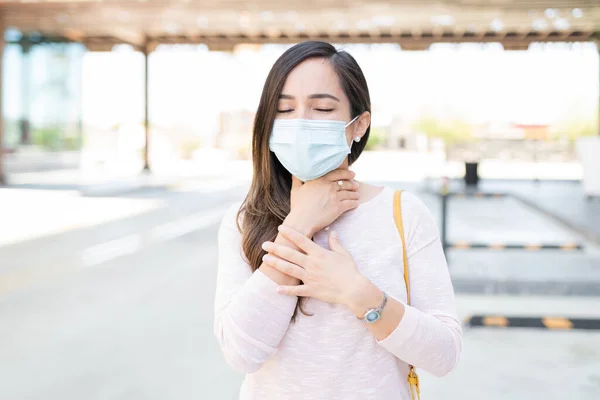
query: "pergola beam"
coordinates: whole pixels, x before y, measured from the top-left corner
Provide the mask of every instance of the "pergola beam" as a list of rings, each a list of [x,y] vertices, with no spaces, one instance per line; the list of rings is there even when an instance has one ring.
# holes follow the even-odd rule
[[[504,34],[499,34],[495,32],[487,32],[480,34],[472,34],[468,32],[459,35],[448,32],[437,35],[428,32],[424,32],[418,35],[411,32],[395,34],[385,32],[375,35],[368,33],[353,33],[343,32],[335,34],[320,33],[292,35],[288,34],[272,35],[262,34],[250,36],[245,34],[219,35],[167,36],[155,36],[151,39],[161,44],[202,44],[218,46],[233,46],[237,44],[267,44],[271,43],[284,44],[291,44],[307,40],[324,40],[336,43],[364,43],[368,44],[381,43],[395,43],[408,49],[419,48],[425,49],[435,43],[500,43],[510,48],[521,47],[527,48],[529,44],[536,42],[584,42],[593,41],[595,37],[600,37],[600,32],[585,32],[579,31],[567,33],[555,31],[542,34],[527,32],[508,32]]]
[[[127,43],[141,51],[146,37],[154,38],[160,43],[210,43],[216,46],[230,47],[235,44],[256,43],[291,43],[311,39],[325,40],[343,43],[398,43],[407,48],[423,48],[433,43],[478,42],[500,42],[508,48],[522,48],[533,42],[555,42],[592,41],[600,36],[600,3],[596,0],[550,0],[543,3],[539,0],[505,0],[501,2],[481,0],[410,0],[379,5],[355,0],[331,0],[325,9],[320,4],[297,0],[280,3],[263,0],[258,0],[250,4],[241,0],[198,2],[183,2],[179,0],[123,1],[71,0],[31,0],[25,1],[0,0],[0,9],[12,26],[25,34],[39,32],[67,38],[72,41],[92,41],[99,46],[100,38],[115,38],[103,44]],[[549,8],[556,14],[553,18],[545,16]]]

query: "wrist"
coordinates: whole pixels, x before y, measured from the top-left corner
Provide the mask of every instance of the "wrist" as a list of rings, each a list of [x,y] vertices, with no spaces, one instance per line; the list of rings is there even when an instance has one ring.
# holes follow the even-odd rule
[[[351,311],[359,318],[362,319],[368,310],[379,307],[383,298],[383,292],[379,289],[367,278],[361,275],[357,279],[354,288],[350,292],[348,300],[346,304]]]
[[[307,219],[290,213],[283,222],[283,226],[284,225],[293,229],[311,239],[314,235],[314,227],[309,223]]]

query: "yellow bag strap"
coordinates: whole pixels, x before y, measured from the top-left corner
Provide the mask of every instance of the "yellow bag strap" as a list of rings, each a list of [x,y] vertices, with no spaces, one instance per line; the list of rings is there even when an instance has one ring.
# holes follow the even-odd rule
[[[406,287],[407,297],[407,304],[410,304],[410,292],[409,275],[407,254],[403,224],[401,204],[401,196],[402,190],[395,191],[394,200],[394,219],[399,233],[401,238],[403,250],[403,255],[404,277]]]
[[[401,198],[402,190],[397,190],[394,195],[394,217],[395,223],[401,238],[403,251],[404,281],[405,281],[407,296],[407,304],[410,305],[410,291],[409,274],[408,261],[402,215]],[[408,379],[410,390],[412,400],[415,400],[415,392],[417,400],[420,400],[420,396],[419,379],[413,366],[409,364],[409,372]]]

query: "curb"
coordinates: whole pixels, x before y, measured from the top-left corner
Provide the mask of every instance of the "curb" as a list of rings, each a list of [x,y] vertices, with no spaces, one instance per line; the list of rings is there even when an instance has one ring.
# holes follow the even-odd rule
[[[502,198],[510,196],[509,194],[505,193],[482,192],[449,192],[448,195],[450,197],[465,198],[469,197],[482,198]]]
[[[455,243],[448,243],[447,248],[455,250],[475,249],[494,250],[524,250],[531,251],[550,250],[573,251],[580,251],[584,249],[584,245],[577,243],[547,244],[538,244],[534,243],[526,244],[485,243],[483,243],[453,242]]]
[[[485,327],[508,328],[528,328],[552,330],[600,330],[600,318],[573,318],[549,316],[547,317],[521,317],[494,315],[475,315],[465,319],[465,326],[472,327]]]
[[[600,296],[600,281],[583,281],[527,281],[479,279],[469,279],[453,276],[452,279],[455,292],[463,294],[487,294],[534,295],[547,296],[545,295],[596,297]]]

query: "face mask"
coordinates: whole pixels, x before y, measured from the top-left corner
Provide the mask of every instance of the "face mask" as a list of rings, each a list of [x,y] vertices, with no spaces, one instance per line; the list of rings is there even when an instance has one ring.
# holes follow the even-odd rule
[[[358,116],[346,124],[342,121],[295,119],[283,119],[275,120],[270,140],[270,149],[276,156],[283,166],[293,175],[304,182],[319,178],[339,167],[351,151],[346,141],[345,129],[356,120]]]

